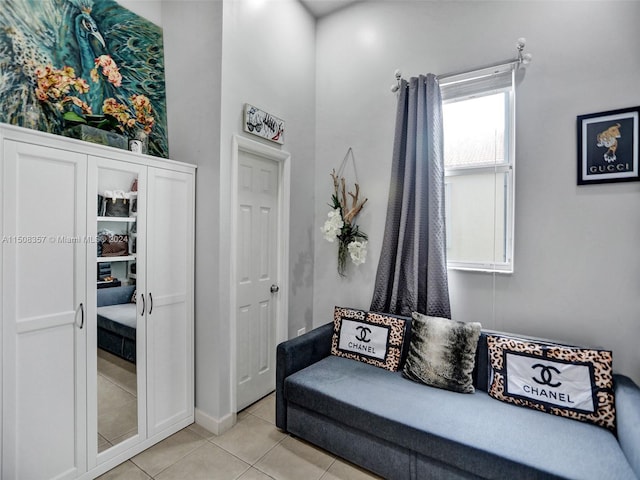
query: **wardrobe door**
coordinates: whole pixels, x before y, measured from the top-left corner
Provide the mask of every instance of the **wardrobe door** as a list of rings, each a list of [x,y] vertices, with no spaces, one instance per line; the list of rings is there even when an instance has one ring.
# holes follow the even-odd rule
[[[2,478],[19,480],[74,478],[86,470],[86,248],[86,156],[68,151],[5,140],[3,144],[2,171],[2,340],[3,344],[2,413]]]
[[[194,214],[194,178],[192,174],[150,167],[148,171],[148,190],[146,210],[147,225],[146,232],[147,257],[146,266],[147,318],[148,426],[149,437],[188,418],[193,418],[194,407],[193,364],[193,244]]]

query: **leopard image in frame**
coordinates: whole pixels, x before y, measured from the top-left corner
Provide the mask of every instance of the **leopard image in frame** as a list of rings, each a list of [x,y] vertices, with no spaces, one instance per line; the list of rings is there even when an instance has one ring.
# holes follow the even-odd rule
[[[638,160],[638,148],[640,107],[629,108],[577,116],[578,151],[577,180],[578,185],[633,181],[640,180]]]

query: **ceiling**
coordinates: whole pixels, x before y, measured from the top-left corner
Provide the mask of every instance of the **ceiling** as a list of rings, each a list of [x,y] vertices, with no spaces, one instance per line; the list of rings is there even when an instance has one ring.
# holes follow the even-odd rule
[[[320,18],[354,3],[361,0],[300,0],[303,5],[311,12],[314,17]]]

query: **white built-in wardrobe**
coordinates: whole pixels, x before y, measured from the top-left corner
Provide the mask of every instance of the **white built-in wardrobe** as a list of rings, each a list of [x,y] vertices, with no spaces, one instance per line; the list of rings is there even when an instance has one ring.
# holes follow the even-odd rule
[[[1,426],[1,478],[15,480],[94,478],[194,421],[193,305],[195,168],[191,165],[0,124],[0,224],[2,237],[0,335],[1,369],[0,396]],[[106,265],[121,284],[135,284],[135,364],[102,354],[97,347],[97,317],[98,265]],[[137,205],[128,218],[107,218],[98,208],[97,197],[106,190],[130,191],[137,183]],[[130,244],[128,253],[120,258],[97,258],[96,234],[105,228],[128,235]],[[105,358],[124,367],[130,393],[102,378],[118,379],[98,372]],[[135,400],[128,411],[106,413],[118,395],[101,397],[102,382]],[[105,440],[113,422],[124,422],[129,415],[126,435]]]

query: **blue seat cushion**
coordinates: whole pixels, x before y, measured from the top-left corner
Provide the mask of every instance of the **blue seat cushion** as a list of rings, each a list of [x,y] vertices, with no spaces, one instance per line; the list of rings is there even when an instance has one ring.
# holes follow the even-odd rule
[[[287,401],[331,418],[367,434],[389,441],[428,457],[487,478],[519,478],[632,479],[636,478],[614,435],[601,427],[500,402],[478,390],[472,394],[461,394],[416,383],[402,377],[401,373],[389,371],[341,357],[330,356],[290,376],[285,381],[285,397]]]

